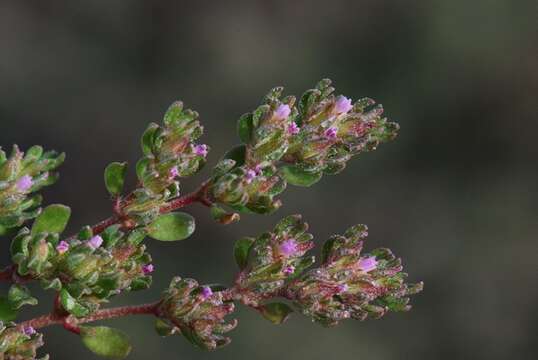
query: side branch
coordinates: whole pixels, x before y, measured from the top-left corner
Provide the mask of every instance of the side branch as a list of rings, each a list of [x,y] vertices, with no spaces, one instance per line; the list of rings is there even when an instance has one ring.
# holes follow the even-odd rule
[[[86,323],[102,320],[123,317],[133,315],[157,315],[157,311],[160,301],[158,302],[134,306],[126,306],[99,310],[87,317],[76,319],[70,316],[55,314],[57,313],[52,313],[45,315],[23,322],[18,325],[21,328],[33,327],[35,329],[43,328],[54,325],[62,325],[71,331],[76,332],[76,325]]]

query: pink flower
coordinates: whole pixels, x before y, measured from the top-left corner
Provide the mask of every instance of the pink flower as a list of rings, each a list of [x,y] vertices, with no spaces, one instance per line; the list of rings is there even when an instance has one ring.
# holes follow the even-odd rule
[[[339,284],[337,287],[337,292],[340,294],[348,291],[349,289],[348,285],[346,284]]]
[[[279,250],[282,255],[286,257],[288,257],[292,256],[296,254],[298,250],[297,245],[297,243],[295,239],[289,239],[285,241],[280,245]]]
[[[263,175],[263,170],[262,172],[263,168],[262,165],[258,164],[254,169],[254,170],[256,174],[256,176],[260,176]]]
[[[291,122],[288,127],[287,130],[288,134],[291,135],[295,135],[299,133],[300,131],[300,129],[295,122]]]
[[[254,179],[257,175],[255,170],[250,169],[246,172],[245,179],[247,184],[250,184]]]
[[[282,104],[278,106],[274,113],[275,118],[279,120],[282,120],[287,118],[291,112],[291,111],[290,107],[286,104]]]
[[[154,265],[152,264],[147,264],[142,267],[143,274],[147,275],[151,273],[154,272]]]
[[[286,275],[290,275],[294,273],[295,271],[295,267],[292,265],[288,265],[284,270],[284,274]]]
[[[327,129],[326,129],[324,133],[324,135],[327,139],[334,140],[337,136],[337,128],[335,127],[331,127]]]
[[[207,156],[208,152],[208,146],[204,144],[199,144],[201,145],[196,145],[194,148],[194,152],[196,155],[204,157]]]
[[[92,237],[87,243],[88,246],[94,250],[98,248],[102,245],[103,241],[103,240],[99,235],[95,235],[97,236]]]
[[[17,180],[16,185],[17,190],[21,192],[25,192],[29,190],[33,185],[32,177],[28,175],[25,175],[23,176]]]
[[[65,241],[62,240],[56,247],[56,251],[57,250],[59,254],[62,254],[68,251],[69,249],[69,244]]]
[[[24,334],[28,336],[32,336],[32,335],[36,334],[36,330],[31,326],[28,326],[23,329]]]
[[[172,178],[176,178],[179,174],[179,171],[177,166],[172,167],[169,171],[169,178],[174,179]]]
[[[342,113],[346,113],[351,110],[354,107],[351,103],[351,99],[347,98],[346,97],[341,95],[337,97],[335,104],[334,111],[338,114]]]
[[[213,292],[210,287],[206,286],[204,286],[201,291],[201,295],[204,300],[212,296],[213,294]]]
[[[375,256],[369,256],[371,257],[361,258],[358,262],[358,266],[360,270],[364,272],[368,272],[373,270],[376,269],[377,263]]]

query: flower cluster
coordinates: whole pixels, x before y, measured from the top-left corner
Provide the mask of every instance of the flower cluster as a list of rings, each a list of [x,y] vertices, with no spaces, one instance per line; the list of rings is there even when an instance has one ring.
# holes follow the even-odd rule
[[[156,194],[161,194],[166,189],[173,185],[177,178],[190,176],[196,173],[203,165],[209,150],[207,145],[193,143],[203,134],[203,129],[198,120],[198,113],[189,109],[185,110],[182,103],[178,101],[172,104],[165,113],[162,126],[155,123],[151,123],[142,137],[142,148],[144,156],[137,164],[137,174],[144,187]]]
[[[37,349],[43,345],[43,336],[31,327],[22,328],[18,327],[13,324],[3,324],[0,320],[0,359],[4,360],[32,360],[36,359],[37,354]],[[42,360],[48,360],[48,355],[40,358]]]
[[[184,109],[182,102],[178,101],[171,105],[165,113],[162,126],[152,122],[143,134],[141,141],[143,156],[136,164],[136,172],[142,187],[134,191],[131,198],[125,205],[124,212],[139,223],[148,223],[156,218],[159,209],[168,199],[176,197],[180,194],[178,178],[191,176],[200,170],[206,162],[206,158],[210,148],[204,144],[196,144],[195,142],[203,133],[203,129],[198,119],[198,113],[189,109]]]
[[[363,243],[368,233],[366,225],[357,225],[347,230],[343,236],[334,236],[326,242],[323,249],[322,262],[320,267],[309,271],[289,285],[286,294],[304,314],[310,316],[316,321],[327,326],[335,325],[341,320],[349,318],[363,320],[370,316],[377,319],[382,316],[388,311],[406,311],[410,309],[408,296],[416,293],[422,290],[422,283],[408,284],[404,282],[407,275],[402,272],[401,260],[396,258],[389,249],[381,248],[366,254],[361,254]]]
[[[288,147],[288,140],[294,131],[290,131],[293,121],[297,114],[297,110],[294,106],[295,98],[291,96],[282,98],[283,87],[272,89],[266,97],[263,104],[254,111],[241,116],[238,122],[238,132],[243,144],[229,151],[217,166],[215,172],[209,192],[216,201],[229,206],[236,210],[257,213],[268,213],[277,210],[281,205],[280,201],[273,199],[286,188],[286,183],[277,172],[276,164]]]
[[[234,311],[234,304],[225,300],[222,292],[216,290],[220,289],[212,286],[200,286],[194,279],[183,279],[176,277],[172,281],[168,289],[163,295],[163,299],[157,311],[159,318],[156,325],[158,333],[164,336],[179,333],[196,346],[208,350],[213,350],[228,344],[232,340],[223,335],[234,329],[238,323],[235,319],[229,322],[224,318]]]
[[[305,173],[310,175],[313,179],[320,178],[322,174],[335,174],[344,169],[348,160],[353,156],[365,151],[375,150],[379,144],[393,139],[397,134],[399,125],[381,117],[384,108],[380,105],[373,107],[376,101],[366,98],[358,100],[352,105],[352,100],[342,95],[338,96],[332,95],[334,89],[330,80],[326,79],[319,82],[316,88],[304,93],[299,104],[299,114],[296,125],[301,128],[295,136],[290,139],[290,144],[283,158],[285,162],[290,163],[293,167],[286,170],[293,173]]]
[[[329,80],[322,80],[315,89],[308,90],[302,97],[297,108],[293,96],[282,98],[283,87],[275,88],[264,98],[264,103],[254,111],[241,116],[238,122],[238,134],[243,143],[228,152],[215,168],[209,191],[210,197],[215,201],[241,212],[268,213],[275,211],[281,206],[281,201],[274,198],[284,191],[288,183],[299,186],[310,186],[320,180],[323,174],[335,174],[343,170],[348,160],[353,156],[365,151],[373,150],[381,143],[392,139],[397,135],[398,125],[380,117],[383,112],[381,106],[373,107],[374,103],[372,99],[361,99],[352,104],[351,100],[343,95],[335,97]]]
[[[57,181],[58,176],[53,170],[57,168],[65,159],[65,154],[59,154],[53,151],[44,152],[42,147],[38,146],[31,147],[25,154],[15,144],[8,158],[5,152],[0,149],[0,235],[4,234],[8,229],[21,226],[25,221],[35,218],[39,213],[39,206],[42,200],[41,195],[31,195],[45,186],[50,185]]]
[[[23,228],[13,240],[11,248],[12,258],[18,269],[18,274],[39,280],[44,288],[60,292],[60,302],[66,311],[78,317],[86,316],[99,308],[99,304],[124,291],[147,289],[150,285],[153,268],[150,255],[145,251],[145,245],[141,244],[146,234],[140,229],[126,233],[119,230],[119,225],[108,227],[102,234],[94,236],[89,228],[83,229],[75,240],[68,242],[59,240],[58,234],[38,233],[32,234],[28,228]]]
[[[314,246],[311,233],[307,233],[308,227],[307,223],[303,222],[300,215],[293,215],[285,218],[276,225],[273,231],[265,233],[255,239],[249,238],[240,239],[235,245],[235,256],[238,264],[242,270],[236,280],[236,285],[240,290],[240,298],[242,302],[256,306],[264,299],[272,296],[285,286],[287,280],[300,274],[307,268],[314,263],[314,257],[304,257],[305,253]]]

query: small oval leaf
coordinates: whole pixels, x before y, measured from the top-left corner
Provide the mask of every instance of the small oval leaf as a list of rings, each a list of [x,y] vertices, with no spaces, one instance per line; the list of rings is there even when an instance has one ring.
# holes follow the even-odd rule
[[[242,115],[238,121],[237,126],[237,131],[240,138],[243,143],[247,144],[251,141],[253,129],[253,121],[251,112],[246,114]]]
[[[230,159],[235,161],[234,167],[238,167],[243,166],[245,162],[246,152],[246,146],[244,145],[238,145],[233,148],[226,153],[223,157],[223,159]]]
[[[271,303],[263,305],[259,309],[259,310],[263,317],[275,324],[281,324],[286,321],[289,316],[293,311],[291,307],[286,304],[282,303]]]
[[[0,322],[4,322],[5,323],[10,322],[16,319],[18,311],[14,308],[12,304],[7,298],[2,296],[1,298],[0,296]]]
[[[165,241],[174,241],[183,240],[189,237],[195,231],[195,219],[189,214],[181,212],[177,212],[175,213],[170,213],[159,216],[156,220],[147,227],[148,235],[156,240]]]
[[[127,165],[124,161],[123,163],[117,162],[113,162],[106,167],[104,174],[104,178],[106,187],[109,193],[114,196],[121,194],[123,190],[125,177],[127,168]]]
[[[92,327],[86,326],[82,326],[80,335],[85,346],[94,353],[99,356],[112,359],[123,359],[127,357],[131,350],[131,345],[128,336],[119,330],[103,326]]]
[[[76,317],[83,317],[89,314],[89,310],[85,307],[78,303],[76,299],[72,297],[66,289],[62,289],[60,293],[60,302],[63,308],[68,312]]]
[[[301,169],[295,166],[290,165],[286,165],[281,168],[281,172],[283,176],[287,182],[293,185],[298,186],[308,187],[316,183],[320,180],[322,176],[322,172],[308,172]]]
[[[35,234],[47,232],[48,233],[62,233],[67,225],[71,214],[71,210],[69,207],[59,204],[54,204],[45,208],[35,221],[33,225],[31,233]]]
[[[38,304],[38,300],[36,298],[32,297],[30,291],[26,286],[18,284],[13,284],[9,290],[7,299],[11,304],[14,309],[19,309],[25,305],[29,305],[34,306]]]
[[[254,242],[254,239],[249,237],[245,237],[236,241],[234,245],[234,257],[237,264],[240,270],[243,270],[247,266],[248,262],[248,258],[249,252],[251,247]]]

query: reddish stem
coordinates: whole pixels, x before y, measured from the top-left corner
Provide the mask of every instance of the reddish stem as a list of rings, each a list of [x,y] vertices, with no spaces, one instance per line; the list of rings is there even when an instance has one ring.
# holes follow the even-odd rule
[[[132,315],[156,315],[160,302],[158,302],[140,305],[119,307],[99,310],[87,317],[77,319],[67,315],[60,315],[55,312],[35,318],[18,324],[18,327],[23,328],[32,327],[36,329],[42,328],[53,325],[63,325],[68,330],[77,333],[80,331],[77,325],[101,320],[110,319]]]

